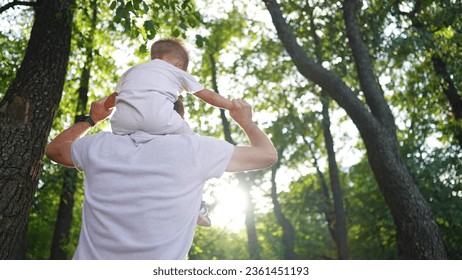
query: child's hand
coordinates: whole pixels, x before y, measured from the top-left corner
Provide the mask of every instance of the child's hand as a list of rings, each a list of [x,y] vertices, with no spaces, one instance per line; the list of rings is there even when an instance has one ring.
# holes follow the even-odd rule
[[[119,94],[115,92],[111,94],[111,95],[98,100],[91,103],[90,111],[90,115],[94,121],[96,123],[97,123],[105,119],[112,113],[113,109],[115,106],[115,98]]]
[[[201,99],[205,102],[211,105],[222,109],[226,109],[230,111],[232,110],[234,105],[232,101],[227,99],[219,94],[211,90],[205,88],[193,94],[197,97]]]
[[[104,103],[104,108],[107,110],[109,110],[115,107],[115,99],[118,94],[116,91],[109,96],[104,98],[103,100],[105,100]]]

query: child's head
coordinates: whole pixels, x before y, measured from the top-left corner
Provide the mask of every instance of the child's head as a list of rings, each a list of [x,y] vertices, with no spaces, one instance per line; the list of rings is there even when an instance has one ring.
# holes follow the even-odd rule
[[[159,40],[153,43],[151,47],[151,59],[160,59],[164,60],[185,71],[186,71],[189,63],[189,57],[187,52],[181,41],[173,38],[171,39],[165,39]]]

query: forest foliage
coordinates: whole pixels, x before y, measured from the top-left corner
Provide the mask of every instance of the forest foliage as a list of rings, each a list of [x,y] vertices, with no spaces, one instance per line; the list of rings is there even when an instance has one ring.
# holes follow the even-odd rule
[[[288,249],[283,237],[288,233],[277,218],[275,202],[280,206],[281,213],[293,228],[293,251],[297,259],[337,259],[337,249],[329,217],[333,210],[332,191],[323,189],[323,181],[330,185],[329,166],[323,132],[322,93],[319,87],[302,76],[279,39],[268,12],[261,1],[162,0],[158,1],[124,0],[86,1],[76,0],[74,6],[74,14],[70,56],[62,99],[51,130],[50,139],[72,124],[78,107],[82,73],[86,67],[90,67],[88,102],[112,93],[121,73],[131,66],[149,60],[149,45],[157,38],[178,37],[185,42],[190,52],[192,65],[189,70],[208,88],[216,87],[221,94],[229,98],[245,98],[253,105],[255,120],[269,135],[280,154],[278,167],[245,175],[251,186],[246,189],[235,173],[206,185],[204,196],[218,225],[208,228],[198,228],[189,255],[189,259],[247,259],[257,256],[262,259],[284,259]],[[361,31],[384,95],[395,117],[399,152],[429,205],[440,230],[449,259],[462,259],[462,118],[448,99],[447,91],[453,84],[458,102],[462,105],[462,4],[455,0],[432,1],[426,0],[392,1],[359,1],[357,15]],[[334,102],[330,102],[329,112],[345,212],[350,259],[399,259],[395,222],[368,162],[366,148],[357,129],[343,109]],[[306,53],[319,59],[322,66],[336,74],[363,99],[341,12],[343,1],[312,0],[308,1],[279,1],[284,15]],[[65,167],[54,164],[44,157],[41,173],[28,223],[26,259],[49,259],[55,224],[63,186]],[[17,5],[0,13],[0,42],[1,46],[0,99],[4,96],[20,65],[26,49],[34,16],[34,7]],[[226,139],[221,112],[188,95],[184,97],[188,122],[196,133]],[[71,230],[61,246],[70,259],[78,242],[83,194],[83,174],[78,173]],[[223,225],[218,211],[225,198],[216,194],[226,185],[250,195],[251,208],[241,200],[244,196],[230,196],[232,206],[220,213],[234,211],[234,228]],[[245,218],[253,210],[258,247],[249,247]],[[246,144],[245,136],[226,114],[230,124],[230,135],[237,144]],[[91,29],[93,5],[97,5],[96,29]],[[110,127],[106,121],[91,133]],[[90,53],[92,57],[91,65],[86,64]],[[248,248],[259,248],[256,255]],[[444,73],[438,67],[444,62]],[[1,1],[3,6],[12,1]]]

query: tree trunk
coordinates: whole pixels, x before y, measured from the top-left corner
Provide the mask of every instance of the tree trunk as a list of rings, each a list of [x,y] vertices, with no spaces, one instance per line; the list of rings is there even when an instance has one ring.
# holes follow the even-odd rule
[[[446,64],[442,58],[439,55],[435,54],[432,57],[432,63],[434,68],[437,75],[440,79],[440,83],[443,91],[446,97],[449,102],[455,120],[460,124],[455,127],[454,133],[460,147],[462,148],[462,125],[460,125],[462,122],[462,98],[459,94],[454,82],[451,77],[447,69]]]
[[[225,114],[225,110],[220,108],[220,116],[222,121],[225,139],[225,140],[231,144],[235,145],[235,143],[231,136],[230,124]],[[213,90],[218,93],[219,93],[217,81],[217,77],[216,62],[214,57],[212,53],[210,53],[209,56],[210,61],[211,65],[211,70],[212,82]]]
[[[357,127],[366,146],[369,162],[380,188],[391,211],[396,225],[398,246],[400,256],[404,259],[446,259],[446,254],[439,230],[428,205],[421,194],[409,171],[399,156],[394,119],[372,71],[372,66],[367,49],[362,41],[355,17],[355,1],[346,0],[344,7],[344,17],[347,28],[347,34],[356,64],[361,87],[366,99],[367,107],[339,77],[308,57],[296,40],[291,30],[283,18],[279,6],[275,0],[263,0],[271,15],[279,37],[301,74],[318,85],[345,110]]]
[[[348,236],[347,231],[346,218],[343,201],[343,193],[342,193],[339,175],[334,148],[334,144],[330,129],[329,102],[329,97],[324,94],[321,95],[322,103],[323,129],[325,145],[327,151],[328,157],[330,184],[333,196],[335,219],[335,226],[337,255],[338,259],[344,260],[348,258]]]
[[[67,245],[69,241],[69,233],[71,228],[74,200],[74,195],[76,186],[77,176],[77,170],[68,168],[64,171],[63,180],[63,184],[59,207],[57,217],[55,224],[54,232],[51,246],[50,257],[51,260],[63,260],[67,259],[67,255],[63,249],[65,245]]]
[[[323,212],[327,223],[329,232],[336,245],[337,243],[337,236],[335,226],[335,214],[332,207],[331,198],[329,194],[330,193],[326,179],[324,175],[321,171],[318,164],[316,158],[314,161],[314,165],[321,184],[321,190],[323,198],[322,209]],[[338,247],[337,250],[338,252]]]
[[[323,202],[321,205],[321,210],[325,216],[329,232],[332,238],[337,246],[337,237],[335,223],[335,212],[333,209],[330,193],[327,181],[323,173],[320,168],[316,154],[311,145],[306,139],[304,135],[302,135],[303,141],[310,151],[313,159],[313,166],[315,167],[317,175],[318,175],[321,187],[321,193],[323,198]],[[337,251],[338,253],[338,248],[336,245]]]
[[[248,244],[247,246],[250,258],[250,259],[255,260],[261,259],[261,247],[257,237],[257,232],[255,222],[255,213],[254,204],[250,192],[251,188],[253,184],[254,180],[245,173],[238,173],[237,176],[239,182],[239,186],[243,189],[245,197],[244,205],[246,205],[245,220],[246,229],[248,240]]]
[[[348,258],[348,238],[346,218],[340,181],[333,139],[330,129],[330,117],[329,113],[330,105],[330,99],[326,92],[321,91],[322,115],[323,135],[328,157],[330,184],[333,196],[334,212],[334,219],[333,224],[335,228],[334,232],[337,251],[337,258],[343,260]],[[316,55],[318,63],[323,61],[323,56],[322,51],[321,40],[315,31],[317,30],[313,15],[313,9],[308,5],[309,10],[311,31],[315,43]],[[322,185],[326,184],[323,176],[321,176],[322,181]],[[322,174],[317,166],[318,174],[322,175]],[[326,198],[328,200],[328,192],[327,194]]]
[[[278,200],[276,179],[276,173],[280,166],[280,162],[273,166],[271,176],[271,196],[274,207],[273,209],[276,218],[283,231],[282,241],[284,249],[284,259],[288,260],[292,260],[297,259],[297,257],[294,249],[295,245],[295,232],[294,228],[292,224],[286,217],[283,213],[281,206]],[[279,159],[282,155],[282,152],[279,153]]]
[[[442,54],[438,53],[438,49],[431,38],[430,40],[428,36],[422,36],[425,46],[429,50],[433,50],[433,53],[431,57],[431,61],[436,74],[438,76],[442,90],[451,108],[454,119],[459,124],[462,120],[462,97],[459,93],[453,80],[446,66],[446,63],[443,59]],[[412,27],[416,29],[418,33],[424,34],[429,32],[425,29],[425,25],[416,16],[421,12],[422,6],[422,2],[417,2],[413,10],[407,13],[399,13],[407,16],[410,20],[412,24]],[[460,147],[462,147],[462,125],[456,125],[454,129],[454,135],[458,142]]]
[[[64,173],[62,192],[60,197],[60,201],[50,252],[50,259],[56,259],[63,260],[68,258],[63,248],[70,242],[70,233],[73,216],[74,196],[77,185],[77,169],[66,169]],[[91,29],[88,37],[84,38],[84,43],[86,50],[86,60],[80,81],[80,86],[77,92],[78,94],[78,102],[75,115],[75,121],[80,117],[86,115],[90,77],[90,74],[93,61],[93,44],[94,32],[96,28],[98,8],[97,1],[93,0],[91,3],[92,10]]]
[[[239,184],[243,190],[246,197],[245,204],[246,205],[245,220],[246,227],[248,240],[248,250],[250,259],[261,259],[261,247],[258,240],[257,235],[255,221],[254,206],[250,192],[251,187],[254,180],[253,180],[249,174],[245,173],[239,173],[235,175],[239,182]],[[234,145],[236,145],[231,135],[230,126],[228,119],[226,118],[224,110],[220,108],[220,115],[222,122],[226,141]],[[217,82],[216,62],[212,54],[210,54],[209,57],[211,64],[212,74],[212,78],[213,90],[218,93],[219,93]]]
[[[26,257],[18,251],[24,245],[29,213],[33,200],[41,168],[41,163],[52,122],[61,98],[70,51],[71,26],[73,15],[72,5],[75,1],[69,0],[38,1],[31,35],[23,62],[4,98],[0,103],[0,147],[2,155],[0,159],[0,186],[0,259],[20,259]]]

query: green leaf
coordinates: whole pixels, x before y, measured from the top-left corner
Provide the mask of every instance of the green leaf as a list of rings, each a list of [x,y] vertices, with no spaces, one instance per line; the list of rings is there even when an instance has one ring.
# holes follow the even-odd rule
[[[187,0],[183,1],[183,2],[181,6],[181,9],[185,10],[188,6],[190,2],[190,0]]]
[[[145,42],[144,44],[143,44],[138,48],[138,52],[142,53],[146,53],[147,51],[147,47]]]
[[[174,37],[179,37],[181,33],[178,29],[174,29],[174,30],[172,34]]]
[[[135,10],[133,5],[132,2],[128,2],[125,7],[125,11],[127,15],[130,12],[134,13],[135,14],[136,14],[136,10]]]
[[[110,10],[114,10],[116,6],[117,2],[116,4],[116,1],[112,1],[110,4],[109,8]]]
[[[123,24],[123,25],[125,29],[125,31],[134,32],[136,32],[137,29],[133,29],[132,31],[131,25],[132,27],[131,22],[129,19],[125,19],[124,23]]]
[[[116,10],[116,17],[121,19],[124,18],[125,18],[126,12],[123,6],[119,6]]]
[[[204,45],[204,38],[202,36],[198,35],[196,35],[196,46],[200,48],[202,48]]]
[[[454,36],[454,31],[451,26],[448,26],[448,27],[438,30],[440,31],[435,32],[435,35],[438,35],[443,37],[447,39],[452,39]]]
[[[153,21],[151,20],[146,20],[143,24],[143,25],[146,30],[153,31],[155,30],[155,26]]]
[[[149,11],[149,7],[144,1],[142,2],[144,11],[147,12]]]
[[[187,25],[183,22],[182,21],[179,25],[180,28],[184,30],[187,30]]]
[[[133,0],[133,6],[135,10],[139,10],[140,9],[140,5],[142,2],[142,0]]]
[[[155,25],[153,21],[149,20],[148,20],[143,23],[144,30],[146,31],[146,38],[149,39],[153,39],[155,37],[156,31]]]

